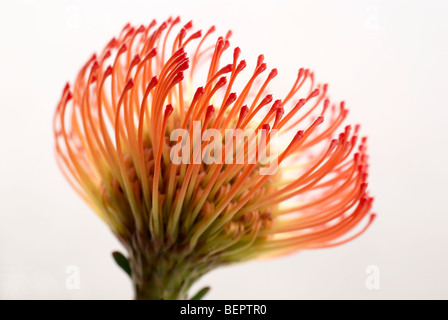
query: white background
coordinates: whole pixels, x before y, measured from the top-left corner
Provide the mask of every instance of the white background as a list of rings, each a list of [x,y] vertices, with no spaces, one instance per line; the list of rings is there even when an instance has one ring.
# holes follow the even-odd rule
[[[230,44],[240,46],[245,58],[254,60],[258,53],[264,53],[268,66],[278,68],[277,88],[289,87],[299,67],[309,67],[316,71],[317,80],[329,82],[332,98],[346,100],[351,120],[362,124],[363,132],[368,135],[371,159],[370,190],[375,197],[374,208],[379,217],[365,235],[349,244],[331,249],[303,252],[277,260],[259,261],[218,269],[204,277],[194,288],[208,284],[213,287],[208,299],[303,299],[326,298],[347,299],[448,298],[448,262],[447,157],[448,21],[448,1],[442,1],[234,1],[2,1],[0,9],[0,298],[113,299],[132,299],[131,284],[124,273],[116,267],[110,256],[111,251],[121,248],[107,228],[70,188],[55,164],[51,126],[52,116],[65,81],[73,81],[78,70],[91,53],[100,50],[127,22],[148,24],[153,17],[161,21],[172,15],[181,15],[184,21],[193,19],[196,27],[205,29],[214,24],[223,35],[229,27],[235,32]],[[66,268],[70,265],[80,266],[80,290],[66,289]],[[366,268],[370,265],[378,266],[380,271],[380,290],[366,289]]]

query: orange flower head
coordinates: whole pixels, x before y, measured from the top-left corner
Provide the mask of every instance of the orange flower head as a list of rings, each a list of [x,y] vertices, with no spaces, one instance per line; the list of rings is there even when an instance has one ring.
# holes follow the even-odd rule
[[[370,213],[373,199],[367,193],[367,168],[366,138],[358,138],[359,126],[342,126],[348,112],[343,102],[334,105],[327,96],[328,84],[316,84],[313,71],[301,68],[287,95],[283,96],[268,93],[269,85],[277,75],[276,68],[269,71],[261,54],[253,71],[248,70],[239,47],[234,48],[227,63],[223,62],[223,54],[229,51],[231,31],[211,43],[214,26],[206,32],[194,31],[191,21],[179,28],[180,18],[168,20],[157,26],[155,20],[147,26],[134,27],[129,24],[97,54],[93,55],[80,70],[73,85],[66,84],[54,117],[54,129],[58,164],[71,185],[107,224],[128,251],[130,270],[138,298],[158,299],[185,298],[190,285],[207,271],[221,265],[261,257],[269,257],[301,250],[335,246],[351,240],[366,230],[376,216]]]

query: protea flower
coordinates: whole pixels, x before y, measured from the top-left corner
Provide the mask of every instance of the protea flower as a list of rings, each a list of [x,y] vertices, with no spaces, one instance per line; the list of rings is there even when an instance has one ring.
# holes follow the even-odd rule
[[[276,256],[300,250],[335,246],[351,240],[367,229],[374,217],[370,212],[373,200],[367,194],[367,171],[366,138],[358,139],[359,126],[342,126],[348,112],[343,103],[333,105],[327,95],[328,84],[315,84],[314,73],[301,68],[287,96],[277,97],[267,92],[270,82],[278,75],[275,68],[269,72],[261,54],[253,71],[247,71],[246,62],[240,59],[241,50],[236,46],[228,64],[222,62],[222,55],[229,47],[230,32],[207,45],[215,27],[210,28],[204,35],[201,31],[191,32],[191,21],[175,31],[180,19],[169,19],[157,27],[154,20],[148,27],[126,25],[118,36],[110,41],[100,53],[91,57],[81,69],[73,85],[64,88],[54,119],[57,159],[62,171],[75,190],[107,224],[127,250],[128,259],[120,262],[126,267],[128,262],[137,299],[185,299],[191,284],[205,273],[216,267],[255,258]],[[253,129],[257,139],[265,141],[265,150],[274,144],[281,149],[271,160],[278,166],[267,175],[260,172],[269,166],[261,161],[248,162],[249,154],[260,155],[262,150],[245,140],[241,149],[225,142],[226,129]],[[200,138],[181,150],[177,147],[182,137],[173,138],[172,133],[179,128],[193,136],[194,124],[199,124]],[[222,134],[222,140],[206,137],[209,129]],[[217,152],[205,154],[212,141],[221,148]],[[171,157],[181,151],[186,162],[174,162]],[[213,162],[195,161],[211,155],[220,161]],[[285,137],[287,143],[283,147],[277,138]]]

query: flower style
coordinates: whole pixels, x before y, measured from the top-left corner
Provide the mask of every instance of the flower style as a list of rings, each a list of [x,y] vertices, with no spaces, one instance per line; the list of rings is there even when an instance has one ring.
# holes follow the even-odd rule
[[[73,85],[66,84],[54,117],[54,130],[58,164],[69,182],[78,193],[107,224],[127,250],[131,274],[137,299],[185,299],[191,284],[206,272],[221,265],[262,257],[271,257],[301,250],[335,246],[351,240],[365,231],[376,216],[370,213],[373,199],[367,195],[367,169],[366,138],[358,139],[359,126],[346,126],[338,133],[348,113],[343,101],[339,105],[331,104],[327,94],[328,84],[316,84],[313,72],[302,68],[287,95],[276,100],[267,92],[269,84],[278,74],[274,68],[268,74],[263,55],[259,56],[255,69],[243,82],[246,62],[240,59],[241,49],[236,47],[230,64],[221,66],[222,56],[229,47],[230,31],[214,43],[206,44],[215,28],[211,28],[203,35],[201,31],[191,32],[192,23],[188,22],[177,33],[173,31],[181,19],[170,19],[158,26],[154,20],[148,27],[126,25],[118,36],[110,41],[99,55],[93,55],[81,69]],[[228,129],[253,129],[258,140],[265,140],[265,150],[274,145],[282,150],[270,157],[277,167],[268,174],[261,174],[268,167],[265,163],[235,160],[248,160],[250,154],[259,155],[263,150],[243,139],[242,148],[236,148],[225,139],[212,139],[206,134],[210,128],[224,135]],[[199,142],[182,149],[182,158],[189,160],[200,159],[212,144],[220,146],[213,152],[214,159],[231,161],[202,161],[174,162],[171,157],[180,151],[180,138],[173,139],[172,132],[180,128],[192,136],[194,124],[199,124]],[[280,137],[288,143],[281,147]]]

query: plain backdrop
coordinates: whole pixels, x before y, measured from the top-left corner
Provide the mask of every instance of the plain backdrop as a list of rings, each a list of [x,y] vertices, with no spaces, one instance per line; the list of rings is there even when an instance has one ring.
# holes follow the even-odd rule
[[[65,82],[73,80],[80,67],[93,52],[98,51],[127,23],[148,24],[154,17],[159,21],[178,14],[185,22],[193,18],[195,27],[205,29],[214,24],[222,35],[229,29],[233,30],[231,46],[240,46],[246,59],[254,62],[259,52],[264,54],[269,67],[277,67],[279,71],[275,86],[279,90],[290,86],[300,66],[315,70],[317,80],[330,83],[330,95],[336,99],[345,99],[350,112],[349,121],[362,124],[363,133],[369,136],[371,167],[369,183],[378,219],[362,237],[346,245],[330,249],[302,252],[276,260],[252,262],[218,269],[203,277],[193,288],[212,285],[208,299],[413,299],[448,298],[448,265],[447,154],[448,24],[448,1],[373,0],[329,1],[179,1],[65,1],[1,0],[0,7],[0,299],[131,299],[132,290],[129,278],[113,263],[110,252],[121,248],[109,230],[68,185],[55,164],[51,126],[52,117]],[[80,289],[67,289],[67,267],[74,265],[80,269]],[[376,266],[380,273],[380,289],[369,289],[366,284],[368,266]]]

